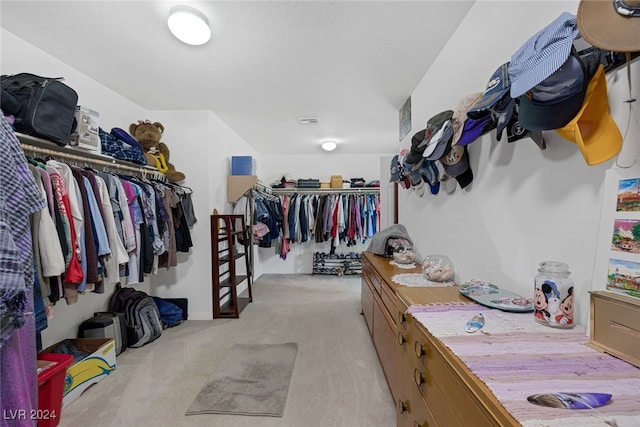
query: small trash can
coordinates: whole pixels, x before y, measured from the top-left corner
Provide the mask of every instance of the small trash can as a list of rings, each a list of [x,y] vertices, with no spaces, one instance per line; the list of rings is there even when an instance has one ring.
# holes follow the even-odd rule
[[[56,427],[60,421],[66,373],[67,367],[73,363],[73,356],[68,354],[45,353],[41,353],[37,355],[39,371],[37,375],[38,383],[38,410],[35,417],[36,418],[38,427]],[[55,362],[52,366],[46,362]],[[41,366],[45,368],[40,370]]]

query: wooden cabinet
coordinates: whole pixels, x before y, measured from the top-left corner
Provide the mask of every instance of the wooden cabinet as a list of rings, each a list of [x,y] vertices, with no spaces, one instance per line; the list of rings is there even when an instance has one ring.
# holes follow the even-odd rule
[[[421,403],[427,407],[427,413],[432,415],[439,426],[468,426],[481,427],[518,425],[497,401],[486,387],[442,343],[431,335],[426,327],[418,322],[410,315],[406,315],[406,320],[401,326],[400,332],[404,334],[406,342],[399,349],[402,376],[399,381],[404,384],[403,390],[405,394],[398,398]],[[406,416],[410,417],[414,411],[412,422],[423,423],[424,414],[416,412],[416,402]],[[405,311],[408,306],[402,299],[402,290],[399,290],[399,300],[400,310]],[[451,291],[457,293],[457,288],[449,287]],[[450,298],[455,298],[459,295],[452,294]],[[405,418],[398,414],[399,421]]]
[[[640,368],[640,299],[629,296],[608,291],[592,291],[590,295],[591,312],[590,321],[590,335],[591,345],[599,350],[607,352]]]
[[[210,216],[211,236],[212,289],[213,311],[213,318],[238,318],[240,313],[252,299],[252,278],[249,257],[249,252],[251,248],[249,233],[246,227],[244,215],[220,215],[214,214]],[[246,284],[246,290],[241,294],[238,289],[242,284]]]
[[[401,270],[388,264],[390,260],[365,252],[363,258],[362,301],[364,317],[372,334],[372,338],[396,405],[398,426],[429,427],[469,426],[480,427],[515,426],[519,425],[494,396],[485,384],[472,374],[462,361],[428,331],[428,326],[423,325],[406,312],[408,307],[415,304],[430,304],[467,301],[458,291],[458,287],[407,287],[398,285],[391,281],[392,275],[403,273],[420,273],[420,269],[410,270]]]
[[[398,385],[397,381],[398,373],[398,354],[396,348],[396,339],[397,331],[395,302],[397,298],[393,289],[381,275],[374,265],[377,261],[388,263],[388,259],[380,258],[375,261],[376,256],[369,252],[363,252],[362,261],[362,283],[361,296],[362,310],[392,395],[394,401],[398,393]]]

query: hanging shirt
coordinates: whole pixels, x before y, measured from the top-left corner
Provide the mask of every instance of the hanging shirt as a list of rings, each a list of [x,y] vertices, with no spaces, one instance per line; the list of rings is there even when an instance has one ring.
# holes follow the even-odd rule
[[[281,259],[285,260],[290,249],[289,236],[290,235],[288,217],[290,200],[288,196],[283,196],[282,202],[284,218],[283,223],[284,224],[283,229],[283,234],[282,241],[280,249],[280,255]]]
[[[119,273],[120,265],[127,264],[129,257],[117,229],[116,222],[116,216],[113,211],[110,194],[107,184],[101,176],[97,176],[96,180],[101,198],[101,201],[104,214],[104,222],[108,240],[109,247],[111,251],[110,255],[105,257],[104,264],[104,272],[106,280],[110,283],[114,284],[120,281]]]

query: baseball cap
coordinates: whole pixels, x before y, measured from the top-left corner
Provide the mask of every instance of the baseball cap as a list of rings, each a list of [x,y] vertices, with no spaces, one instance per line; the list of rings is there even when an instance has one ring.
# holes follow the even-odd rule
[[[460,100],[452,116],[451,120],[453,128],[453,135],[452,144],[456,144],[461,136],[464,124],[468,117],[467,114],[468,110],[477,103],[479,99],[483,97],[483,92],[476,92],[465,96]]]
[[[573,49],[569,57],[561,67],[543,81],[528,91],[526,96],[520,96],[519,120],[523,127],[532,130],[550,130],[563,127],[573,118],[580,109],[583,103],[588,84],[594,75],[600,62],[600,53],[597,48],[580,55]]]
[[[412,138],[411,147],[410,152],[405,158],[406,163],[413,165],[419,162],[426,147],[428,142],[428,138],[426,136],[430,137],[431,135],[430,130],[427,135],[427,129],[422,129],[414,134]]]
[[[577,16],[577,23],[581,36],[592,45],[603,50],[618,52],[635,52],[640,51],[640,0],[581,0],[578,7]]]
[[[610,115],[604,68],[601,64],[595,75],[588,85],[582,108],[566,126],[555,131],[564,138],[576,143],[588,165],[595,165],[606,161],[617,155],[622,146],[622,136],[616,124]]]
[[[429,142],[429,144],[423,155],[426,159],[434,160],[438,159],[444,152],[446,144],[452,142],[453,132],[453,126],[451,120],[447,120],[439,130],[434,134]]]
[[[486,115],[490,109],[509,93],[510,87],[510,83],[508,71],[509,62],[503,64],[493,73],[486,86],[483,96],[473,105],[468,109],[467,114],[469,118],[476,119],[480,118]]]
[[[392,159],[390,163],[390,178],[389,182],[396,182],[401,180],[402,176],[402,170],[401,172],[402,167],[399,161],[399,156],[395,155]]]
[[[575,15],[565,12],[529,39],[512,55],[508,70],[509,77],[511,85],[510,92],[512,99],[524,94],[547,78],[557,70],[567,61],[573,45],[573,41],[579,34]]]
[[[420,173],[423,179],[429,186],[431,194],[438,194],[440,187],[439,172],[435,161],[425,159],[422,164],[420,168]]]
[[[546,143],[543,136],[542,131],[525,129],[521,124],[518,118],[519,112],[518,114],[519,107],[518,99],[515,99],[511,108],[507,108],[500,116],[498,120],[497,131],[497,140],[500,141],[503,131],[506,130],[507,142],[511,143],[527,137],[533,140],[540,149],[546,149]]]
[[[468,153],[466,145],[462,145],[457,145],[451,146],[450,150],[442,157],[440,159],[446,174],[450,176],[455,177],[461,187],[464,188],[470,184],[473,179],[473,174],[470,166]]]
[[[476,119],[468,118],[465,122],[461,137],[460,138],[457,143],[457,145],[467,145],[471,143],[476,140],[479,136],[487,132],[495,127],[492,118],[490,114],[483,117]]]
[[[430,118],[427,122],[426,131],[428,136],[424,138],[427,140],[425,149],[423,151],[422,156],[425,157],[429,156],[433,153],[439,142],[442,135],[441,133],[438,138],[434,139],[434,136],[439,132],[448,120],[449,122],[452,117],[453,111],[451,110],[446,110],[437,114]]]

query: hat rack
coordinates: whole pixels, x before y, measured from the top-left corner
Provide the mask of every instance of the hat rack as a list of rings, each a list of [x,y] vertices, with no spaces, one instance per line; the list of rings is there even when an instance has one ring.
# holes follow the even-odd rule
[[[166,181],[166,176],[154,168],[147,166],[143,166],[137,167],[128,165],[123,162],[106,155],[87,152],[78,153],[77,149],[74,153],[69,152],[71,149],[64,147],[55,146],[50,142],[46,140],[27,135],[16,133],[16,135],[21,144],[23,151],[35,154],[38,153],[57,158],[61,158],[84,164],[86,166],[102,166],[104,172],[115,170],[121,172],[134,173],[141,177],[162,181]]]

